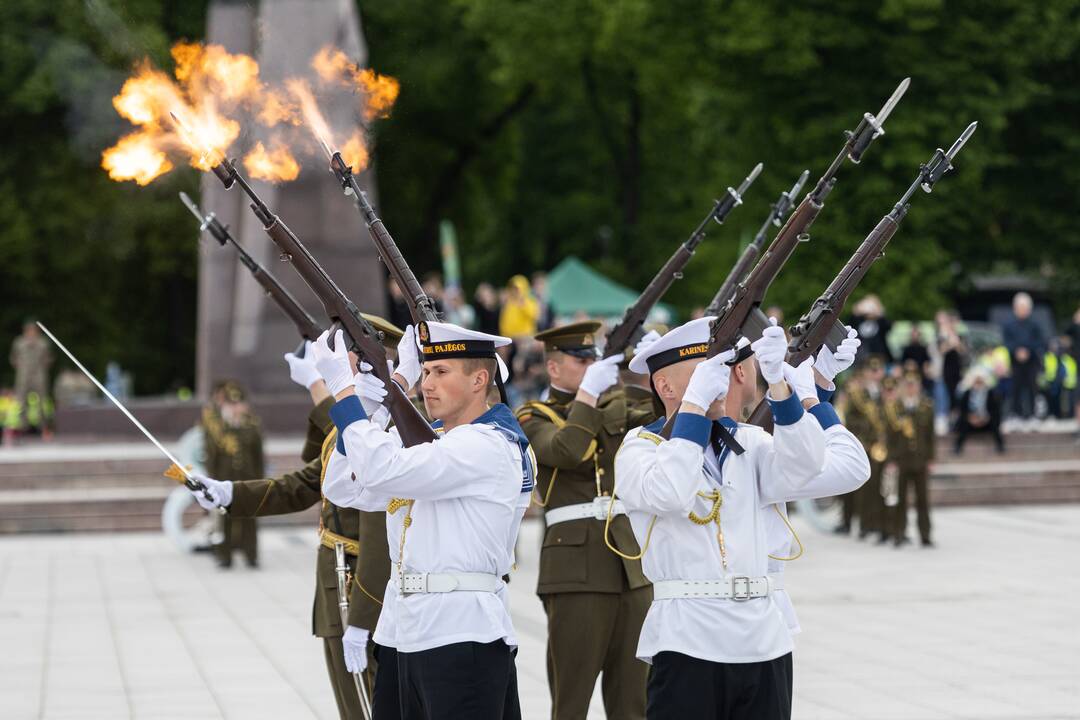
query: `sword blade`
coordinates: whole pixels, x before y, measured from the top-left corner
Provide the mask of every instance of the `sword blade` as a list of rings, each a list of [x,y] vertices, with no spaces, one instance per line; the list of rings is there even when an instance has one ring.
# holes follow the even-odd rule
[[[910,85],[910,76],[901,81],[894,92],[882,107],[875,117],[879,128],[885,121],[891,113]]]
[[[965,130],[958,139],[957,139],[946,153],[946,157],[951,161],[958,153],[967,142],[974,132],[978,123],[976,121],[969,124]]]
[[[63,344],[44,324],[38,321],[37,325],[52,341],[94,384],[158,449],[169,460],[182,472],[189,482],[199,485],[185,468],[183,464],[159,442],[115,396],[100,383],[97,379]]]
[[[762,171],[764,164],[759,162],[751,172],[745,179],[736,192],[736,194],[741,197]]]

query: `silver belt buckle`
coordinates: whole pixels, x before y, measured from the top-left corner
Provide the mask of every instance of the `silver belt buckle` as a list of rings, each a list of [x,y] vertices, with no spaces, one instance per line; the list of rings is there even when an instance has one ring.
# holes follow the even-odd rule
[[[602,520],[606,519],[607,513],[607,506],[610,499],[603,496],[596,496],[593,501],[593,517],[598,520]]]
[[[746,601],[751,599],[751,593],[750,578],[747,576],[734,576],[731,580],[732,600],[739,601]],[[740,591],[740,582],[743,588]]]
[[[410,573],[404,575],[402,579],[402,594],[426,593],[428,584],[428,573]]]

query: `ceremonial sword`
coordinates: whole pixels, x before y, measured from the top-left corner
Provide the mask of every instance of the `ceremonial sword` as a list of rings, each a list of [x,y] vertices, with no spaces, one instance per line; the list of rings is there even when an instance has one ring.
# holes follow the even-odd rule
[[[216,504],[216,500],[210,495],[207,487],[192,475],[176,457],[166,449],[140,421],[81,363],[45,325],[38,320],[37,325],[50,339],[80,370],[157,448],[166,458],[172,462],[173,466],[183,477],[183,484],[191,490],[201,492],[206,499]],[[172,467],[167,472],[167,476],[177,479]]]

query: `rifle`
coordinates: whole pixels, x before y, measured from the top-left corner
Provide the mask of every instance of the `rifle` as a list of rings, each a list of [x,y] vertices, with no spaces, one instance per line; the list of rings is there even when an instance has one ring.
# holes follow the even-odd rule
[[[323,143],[324,149],[330,158],[330,169],[341,184],[345,195],[353,198],[364,220],[370,236],[376,247],[380,257],[409,303],[409,310],[414,324],[423,321],[438,321],[440,318],[433,300],[425,292],[407,263],[394,240],[368,200],[366,194],[361,190],[349,165],[344,162],[340,152],[332,151]]]
[[[730,298],[711,324],[708,357],[734,347],[740,336],[745,336],[752,341],[758,339],[765,328],[770,324],[760,307],[769,286],[800,242],[810,240],[807,231],[823,207],[826,198],[836,183],[836,174],[846,158],[857,164],[872,141],[884,133],[882,126],[908,87],[910,79],[904,78],[876,116],[866,112],[855,130],[847,133],[847,141],[815,186],[801,202],[744,281],[736,286]]]
[[[936,182],[953,167],[952,161],[975,131],[978,122],[972,122],[946,152],[937,148],[930,160],[920,166],[917,177],[888,214],[886,214],[866,237],[825,291],[790,330],[791,336],[786,361],[795,367],[816,353],[825,344],[833,351],[847,336],[847,328],[837,319],[847,300],[874,262],[883,257],[885,248],[896,232],[910,207],[910,200],[920,186],[926,193],[931,193]],[[747,422],[763,427],[769,426],[771,416],[766,402],[762,399]]]
[[[716,200],[713,208],[689,237],[666,262],[633,304],[625,312],[624,316],[606,336],[604,358],[624,353],[628,346],[640,339],[642,326],[653,307],[677,279],[681,279],[683,270],[693,255],[697,246],[706,238],[706,230],[711,220],[722,225],[731,211],[742,202],[742,196],[758,176],[763,168],[762,163],[758,163],[737,189],[729,187],[721,199]]]
[[[315,341],[323,330],[281,283],[253,258],[235,239],[229,232],[227,227],[217,219],[215,213],[204,214],[185,192],[179,192],[180,198],[185,205],[200,222],[200,231],[208,231],[221,246],[231,242],[237,252],[240,261],[249,270],[256,281],[261,285],[268,296],[272,298],[293,323],[304,341]],[[295,352],[298,357],[303,357],[306,343],[302,341]]]
[[[772,204],[770,213],[750,244],[745,248],[734,266],[705,310],[705,316],[716,316],[727,303],[737,285],[746,275],[758,257],[765,242],[769,226],[781,227],[783,219],[790,211],[794,201],[808,177],[810,171],[805,169],[796,182],[789,191],[782,192],[776,202]]]
[[[224,160],[210,168],[228,190],[236,183],[251,200],[250,207],[263,224],[263,229],[320,300],[331,323],[329,330],[331,347],[337,330],[343,328],[350,348],[372,366],[372,373],[382,380],[388,391],[386,403],[405,447],[435,440],[437,436],[430,425],[413,405],[401,387],[392,381],[381,333],[363,318],[355,304],[346,297],[293,232],[267,207],[236,168],[234,161]]]

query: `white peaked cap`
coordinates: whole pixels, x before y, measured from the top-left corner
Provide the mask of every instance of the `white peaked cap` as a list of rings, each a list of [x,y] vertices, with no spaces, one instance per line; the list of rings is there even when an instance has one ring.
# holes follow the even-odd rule
[[[435,321],[425,321],[418,324],[416,331],[416,337],[425,359],[447,358],[492,357],[496,359],[502,383],[509,379],[509,370],[500,356],[495,352],[495,348],[507,346],[512,343],[512,339],[502,336],[494,335],[464,328],[455,324]]]
[[[510,338],[481,332],[464,328],[455,324],[436,321],[421,322],[421,326],[426,326],[428,338],[421,337],[421,327],[417,327],[417,337],[422,345],[436,344],[455,341],[485,341],[493,343],[495,347],[503,347],[513,343]]]
[[[716,317],[708,316],[692,320],[671,330],[631,359],[629,366],[630,371],[639,374],[652,374],[655,370],[681,361],[705,356],[709,340],[711,323]]]

